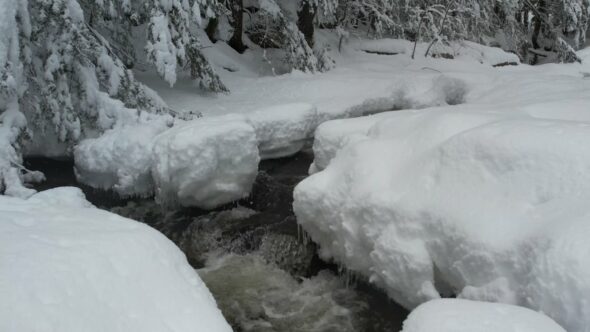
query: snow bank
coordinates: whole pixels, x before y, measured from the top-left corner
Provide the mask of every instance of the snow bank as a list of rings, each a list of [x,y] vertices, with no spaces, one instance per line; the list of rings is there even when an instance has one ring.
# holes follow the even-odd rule
[[[262,159],[267,159],[284,157],[292,155],[301,150],[306,142],[312,137],[318,121],[316,108],[312,105],[304,103],[294,103],[274,106],[266,108],[250,113],[246,117],[248,122],[254,127],[259,145],[260,154]]]
[[[520,58],[515,54],[507,52],[497,47],[491,47],[468,41],[457,41],[447,45],[438,44],[433,47],[430,53],[435,55],[440,54],[449,55],[456,59],[471,61],[494,66],[499,65],[515,65],[520,64]],[[402,55],[411,56],[414,50],[414,43],[406,40],[383,38],[385,39],[367,40],[361,40],[353,42],[353,48],[370,53],[385,55]],[[415,57],[423,57],[431,43],[417,43]]]
[[[585,240],[590,236],[590,227],[583,222],[590,216],[586,198],[590,197],[590,152],[582,148],[590,138],[590,123],[567,121],[534,119],[524,113],[475,111],[471,108],[467,111],[430,110],[410,112],[396,112],[368,127],[361,119],[357,125],[362,139],[349,138],[350,142],[336,154],[324,170],[303,181],[295,190],[294,208],[298,221],[320,247],[321,257],[335,260],[360,273],[388,291],[389,295],[409,309],[439,296],[448,289],[464,298],[512,303],[543,311],[570,331],[581,331],[590,328],[589,305],[586,300],[590,297],[590,247]]]
[[[459,41],[455,47],[455,59],[475,60],[483,64],[489,64],[493,66],[504,65],[516,65],[520,64],[520,58],[516,54],[505,51],[497,47],[491,47],[468,41]]]
[[[151,174],[151,168],[153,161],[153,142],[155,137],[168,128],[167,123],[160,120],[145,124],[119,127],[107,131],[98,138],[84,140],[74,148],[74,155],[77,180],[95,188],[106,189],[112,189],[122,196],[149,196],[155,191]]]
[[[318,121],[315,107],[305,103],[279,105],[262,109],[244,116],[235,114],[215,117],[198,118],[189,122],[176,121],[176,127],[169,128],[173,121],[166,117],[152,119],[138,124],[121,126],[108,130],[97,138],[83,140],[74,150],[76,174],[79,181],[96,188],[114,190],[122,196],[148,196],[154,193],[154,182],[158,185],[156,193],[160,202],[174,202],[186,206],[197,206],[203,208],[211,208],[240,199],[247,195],[257,171],[257,165],[260,159],[279,158],[297,153],[312,137]]]
[[[161,234],[147,226],[95,208],[85,200],[81,192],[74,188],[60,188],[39,193],[26,200],[0,196],[0,317],[0,331],[145,331],[201,331],[205,332],[231,331],[208,290],[181,252]]]
[[[179,203],[184,206],[193,206],[208,209],[243,198],[248,195],[257,174],[259,159],[255,128],[246,123],[242,116],[229,115],[225,116],[198,119],[172,128],[156,137],[154,145],[154,161],[152,172],[156,186],[156,197],[158,201]]]
[[[382,113],[358,118],[346,119],[341,119],[325,122],[318,126],[316,131],[313,146],[314,156],[314,160],[309,173],[314,173],[327,167],[328,163],[333,159],[337,152],[345,146],[355,141],[359,141],[368,138],[368,130],[379,121],[384,118],[392,116],[391,112]]]
[[[565,332],[565,330],[548,317],[525,308],[511,305],[451,299],[444,299],[427,302],[412,312],[404,323],[403,332],[530,332]]]

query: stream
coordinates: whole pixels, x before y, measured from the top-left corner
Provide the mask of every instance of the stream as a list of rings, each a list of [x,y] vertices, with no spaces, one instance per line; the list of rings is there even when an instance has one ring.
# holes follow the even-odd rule
[[[399,331],[408,312],[392,301],[382,292],[335,265],[323,261],[319,258],[314,244],[303,240],[292,210],[292,193],[296,184],[305,178],[314,156],[309,150],[288,158],[262,161],[259,167],[259,173],[250,196],[244,200],[210,211],[195,209],[166,209],[154,203],[153,199],[121,199],[111,192],[90,188],[76,181],[71,160],[55,160],[44,158],[29,158],[25,160],[25,167],[46,173],[47,180],[34,188],[40,190],[63,186],[76,186],[82,189],[91,203],[98,207],[147,224],[159,230],[174,242],[185,253],[190,264],[195,268],[214,296],[224,315],[235,331],[276,332],[338,332],[353,331],[364,332]]]

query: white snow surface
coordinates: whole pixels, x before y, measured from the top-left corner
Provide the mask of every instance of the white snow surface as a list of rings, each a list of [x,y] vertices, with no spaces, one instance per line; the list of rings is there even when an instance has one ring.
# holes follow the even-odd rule
[[[431,301],[421,305],[411,313],[404,323],[402,332],[524,332],[565,332],[565,330],[548,317],[544,315],[522,307],[504,304],[480,302],[456,299],[442,299]]]
[[[468,41],[457,41],[447,45],[436,44],[431,51],[432,55],[443,54],[448,55],[454,58],[469,62],[477,62],[481,64],[489,65],[493,66],[498,65],[515,65],[520,64],[520,58],[515,54],[506,52],[499,48],[490,47]],[[414,52],[414,42],[404,40],[383,38],[385,39],[365,40],[355,40],[351,43],[354,48],[359,51],[379,53],[396,55],[401,54],[409,56]],[[415,58],[423,58],[425,53],[429,46],[429,43],[417,43],[415,53]]]
[[[406,53],[395,56],[377,56],[356,50],[357,41],[347,45],[341,54],[334,54],[339,63],[336,69],[324,74],[311,75],[298,72],[279,76],[265,76],[274,70],[267,62],[261,62],[261,50],[253,49],[242,55],[237,54],[222,41],[203,49],[216,65],[232,92],[228,95],[199,94],[194,82],[181,74],[173,89],[154,72],[136,72],[137,76],[157,91],[173,109],[179,112],[203,113],[204,117],[193,122],[205,121],[202,126],[223,122],[214,118],[229,114],[236,119],[255,129],[260,159],[284,157],[297,153],[313,135],[317,125],[329,119],[356,116],[394,109],[419,108],[435,105],[457,104],[463,102],[469,92],[464,75],[474,80],[483,72],[494,70],[488,65],[482,65],[477,61],[452,61],[428,58],[412,61]],[[162,126],[147,123],[145,128],[134,126],[110,130],[103,137],[83,141],[75,151],[76,167],[80,181],[99,188],[112,188],[123,196],[148,195],[153,193],[154,176],[164,188],[161,197],[172,200],[179,198],[177,190],[182,181],[192,182],[194,178],[183,178],[187,173],[177,174],[173,179],[154,170],[150,179],[149,171],[158,169],[152,146],[156,135],[162,130]],[[337,45],[338,41],[333,34],[320,31],[317,36],[320,43]],[[371,43],[388,46],[408,43],[400,40],[384,40]],[[483,54],[507,54],[501,50],[480,46]],[[228,203],[241,189],[216,200],[218,204]],[[216,145],[219,149],[233,151],[236,147]],[[183,199],[181,204],[196,204],[190,200]],[[197,162],[203,166],[205,160]],[[230,73],[222,68],[232,69]],[[243,184],[235,183],[242,189]],[[206,140],[214,139],[216,134]]]
[[[437,106],[480,103],[492,98],[496,104],[503,95],[530,97],[529,104],[542,103],[534,93],[538,81],[562,80],[571,82],[572,77],[582,78],[582,66],[560,66],[536,68],[523,65],[516,67],[492,68],[492,64],[516,60],[514,55],[498,49],[470,43],[457,43],[453,45],[454,60],[424,58],[422,54],[412,61],[407,50],[414,46],[405,41],[388,39],[375,41],[353,40],[339,52],[330,52],[337,62],[337,67],[329,72],[312,75],[298,72],[275,76],[280,64],[273,52],[268,52],[263,59],[263,51],[253,46],[244,54],[238,54],[221,41],[202,49],[215,65],[223,80],[231,90],[230,94],[212,95],[198,91],[196,84],[180,73],[173,89],[153,71],[135,72],[137,77],[158,92],[170,107],[180,113],[184,112],[201,113],[204,117],[195,121],[233,114],[255,130],[260,159],[284,157],[298,152],[312,135],[317,125],[330,119],[354,117],[396,109],[423,108]],[[100,155],[106,162],[91,164],[83,161],[76,167],[81,180],[93,186],[103,188],[111,187],[123,195],[149,195],[153,193],[153,177],[166,178],[152,173],[151,182],[147,170],[155,169],[153,152],[150,148],[155,134],[151,129],[135,129],[132,131],[146,133],[144,139],[136,139],[111,146],[100,140],[82,143],[83,147],[77,149],[77,159],[91,160]],[[316,150],[318,170],[325,167],[341,143],[340,133],[330,143],[326,131],[319,130],[317,134],[328,139],[318,139],[315,144],[336,144]],[[337,51],[338,39],[334,32],[319,30],[316,37],[319,45],[329,45]],[[384,50],[404,46],[406,51],[394,56],[368,54],[360,49],[370,46]],[[584,88],[560,89],[560,83],[555,90],[546,94],[555,100],[555,95],[567,93],[569,97],[579,99]],[[119,159],[130,151],[135,155],[142,151],[141,158],[125,161]],[[110,138],[104,138],[105,142],[113,141],[117,133],[109,132]],[[166,190],[171,201],[177,196],[173,190]],[[419,43],[418,48],[423,53],[427,45]],[[170,184],[171,189],[179,184]],[[226,200],[238,195],[229,195]],[[535,112],[534,105],[529,112]]]
[[[298,185],[295,191],[294,209],[299,222],[313,240],[320,244],[321,257],[335,260],[349,269],[363,275],[387,291],[392,298],[409,308],[452,292],[463,298],[521,305],[546,313],[569,331],[590,331],[590,245],[586,239],[590,236],[588,198],[590,194],[590,153],[583,147],[590,138],[590,81],[581,74],[585,67],[576,65],[548,65],[539,67],[505,68],[476,79],[468,74],[458,76],[470,90],[463,105],[384,113],[370,117],[325,122],[317,129],[314,150],[316,159],[311,171],[313,175]]]
[[[262,159],[268,159],[284,157],[292,155],[296,153],[302,149],[306,142],[312,138],[318,121],[316,108],[313,105],[305,103],[294,103],[290,104],[277,105],[269,107],[247,114],[246,119],[255,129],[259,148]]]
[[[172,121],[165,117],[151,119],[140,124],[124,125],[108,130],[98,138],[85,139],[73,149],[78,180],[95,188],[112,189],[123,197],[134,196],[148,196],[156,193],[160,201],[204,208],[211,208],[240,199],[249,193],[250,187],[257,172],[258,160],[288,156],[298,152],[311,140],[318,122],[316,108],[312,105],[304,103],[294,103],[271,106],[248,114],[230,114],[214,117],[197,118],[188,122],[177,120],[171,129]]]
[[[0,299],[0,330],[8,332],[35,331],[105,331],[120,332],[137,331],[212,332],[231,331],[209,291],[178,248],[161,234],[147,226],[96,208],[87,202],[79,189],[66,187],[37,193],[27,200],[0,196]]]
[[[242,116],[228,115],[224,116],[199,119],[175,126],[156,137],[153,150],[154,160],[152,172],[156,187],[156,199],[163,203],[170,203],[209,209],[246,197],[249,193],[256,176],[260,159],[255,129],[245,121]]]
[[[74,148],[76,175],[79,181],[95,188],[106,189],[112,189],[123,197],[132,196],[148,196],[154,192],[154,186],[151,173],[151,169],[153,162],[153,145],[155,136],[169,128],[166,121],[153,121],[147,124],[141,124],[122,126],[108,130],[98,138],[84,140]]]

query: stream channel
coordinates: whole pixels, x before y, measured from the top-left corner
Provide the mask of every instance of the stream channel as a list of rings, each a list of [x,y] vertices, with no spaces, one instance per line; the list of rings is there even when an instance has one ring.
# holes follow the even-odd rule
[[[250,196],[243,200],[211,211],[164,208],[154,203],[153,198],[121,199],[111,192],[93,189],[78,183],[75,178],[72,160],[55,160],[43,158],[28,158],[25,162],[26,168],[43,171],[48,179],[34,188],[40,190],[63,186],[79,186],[95,206],[150,225],[160,231],[178,245],[211,291],[224,315],[235,331],[275,332],[368,332],[399,331],[408,312],[392,301],[382,292],[338,267],[319,258],[314,244],[303,239],[292,210],[292,193],[296,184],[306,177],[314,155],[309,151],[304,151],[292,157],[261,162],[258,176]]]

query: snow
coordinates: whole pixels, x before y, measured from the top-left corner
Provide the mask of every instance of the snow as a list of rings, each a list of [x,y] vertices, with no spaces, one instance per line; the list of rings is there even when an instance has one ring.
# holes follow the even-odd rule
[[[412,312],[404,323],[403,332],[430,332],[434,331],[441,332],[565,332],[565,330],[548,317],[525,308],[511,305],[452,299],[442,299],[428,302],[420,306]]]
[[[407,52],[394,56],[368,54],[359,50],[360,45],[385,50],[403,46],[414,47],[410,42],[396,40],[382,40],[374,41],[352,40],[340,53],[331,52],[339,65],[330,72],[313,75],[298,72],[277,76],[265,76],[275,71],[278,58],[264,58],[271,62],[262,61],[262,51],[253,47],[241,56],[223,42],[205,46],[202,51],[218,67],[218,71],[231,90],[231,94],[212,95],[198,92],[194,82],[186,75],[180,74],[173,89],[153,71],[136,72],[136,76],[157,91],[177,113],[189,112],[203,114],[205,118],[194,120],[220,122],[214,118],[230,115],[255,130],[260,159],[284,157],[296,153],[312,135],[317,125],[322,124],[317,131],[314,151],[317,156],[311,172],[325,168],[338,150],[350,140],[363,139],[374,121],[381,119],[380,115],[360,120],[366,122],[363,128],[357,130],[358,122],[350,122],[350,131],[358,133],[352,136],[340,129],[348,120],[328,125],[325,120],[360,116],[398,109],[412,109],[449,105],[467,104],[506,105],[501,107],[545,118],[565,118],[563,105],[554,109],[550,103],[560,104],[558,97],[579,100],[568,113],[571,118],[586,117],[578,109],[586,104],[585,84],[571,84],[583,76],[583,66],[573,65],[569,66],[557,65],[541,68],[526,66],[492,68],[494,62],[515,60],[514,55],[497,49],[470,43],[454,43],[456,60],[425,58],[421,56],[412,61]],[[123,195],[149,195],[153,187],[147,173],[155,166],[146,164],[155,157],[149,155],[155,131],[147,128],[133,131],[149,133],[144,139],[133,138],[128,142],[114,144],[112,148],[106,142],[116,142],[116,134],[109,132],[105,142],[84,143],[75,151],[85,151],[84,160],[100,155],[110,162],[105,165],[77,165],[80,179],[94,187],[105,188],[111,187]],[[337,49],[338,39],[330,32],[318,30],[317,43]],[[171,190],[161,196],[162,201],[175,201],[179,184],[170,184]],[[130,151],[142,151],[140,162],[119,160]],[[221,204],[241,196],[236,193],[249,191],[240,189],[216,203]],[[546,82],[559,82],[550,90]],[[520,100],[518,105],[505,104],[516,99]],[[163,180],[166,184],[181,180]],[[244,184],[238,182],[237,187],[243,188]],[[194,205],[190,200],[182,203]],[[152,176],[166,178],[162,174]]]
[[[439,53],[446,53],[450,55],[455,59],[470,62],[476,62],[481,64],[496,65],[510,64],[515,65],[520,64],[520,58],[515,54],[506,52],[499,48],[491,47],[468,41],[456,41],[447,46],[435,46]],[[352,42],[352,48],[361,51],[394,55],[398,54],[411,55],[414,48],[414,43],[406,40],[383,38],[385,39],[367,40],[356,40]],[[423,57],[430,43],[421,43],[416,44],[416,50],[415,57]]]
[[[23,3],[9,2],[4,5],[0,12],[0,30],[2,34],[0,38],[0,75],[2,79],[0,83],[1,88],[0,99],[0,194],[18,197],[27,197],[36,192],[23,186],[23,178],[21,174],[24,169],[21,165],[22,159],[18,151],[18,142],[26,128],[27,120],[19,110],[18,99],[25,90],[22,86],[23,74],[23,68],[20,58],[20,52],[19,33],[25,35],[30,34],[30,24],[26,18],[19,19],[21,24],[21,29],[17,24],[17,16],[25,16],[27,9]]]
[[[143,224],[94,208],[77,188],[59,188],[35,194],[27,200],[0,196],[0,327],[2,331],[158,331],[231,331],[209,291],[177,247],[158,232]]]
[[[259,160],[289,156],[301,150],[312,137],[318,121],[315,106],[304,103],[274,105],[245,115],[231,114],[215,117],[198,118],[191,121],[173,121],[166,117],[152,117],[138,124],[121,125],[107,131],[97,138],[82,140],[74,150],[76,173],[78,180],[95,188],[112,189],[123,197],[134,196],[150,196],[155,192],[160,202],[210,209],[246,197],[257,173]]]
[[[472,91],[465,104],[411,111],[388,112],[371,117],[327,122],[318,128],[314,145],[316,157],[311,176],[296,187],[294,208],[298,221],[314,242],[320,244],[320,254],[325,259],[332,259],[365,277],[388,292],[392,298],[409,308],[452,292],[463,298],[517,304],[545,312],[568,330],[583,331],[590,327],[588,299],[590,295],[589,244],[590,228],[584,222],[590,214],[586,200],[590,195],[590,154],[581,148],[590,138],[590,121],[588,113],[590,82],[575,74],[568,75],[568,66],[556,67],[548,66],[541,69],[529,69],[512,72],[512,80],[500,73],[490,78],[486,87],[467,81]]]
[[[355,49],[356,43],[346,44],[341,54],[335,51],[330,54],[337,62],[336,68],[326,73],[310,74],[297,71],[281,75],[274,75],[281,67],[282,54],[276,58],[268,51],[266,57],[269,62],[263,61],[262,49],[249,49],[241,56],[221,41],[204,48],[203,52],[218,66],[223,67],[217,71],[232,93],[226,95],[210,96],[196,93],[194,84],[188,76],[180,76],[173,89],[161,81],[156,73],[148,71],[135,73],[136,77],[158,92],[171,108],[180,111],[200,112],[207,117],[233,113],[246,114],[277,105],[293,103],[307,103],[316,106],[320,121],[404,108],[418,108],[445,104],[447,99],[437,87],[442,72],[453,83],[462,76],[478,77],[499,71],[489,65],[483,65],[476,61],[458,61],[428,58],[410,59],[408,54],[389,56],[370,54]],[[329,46],[333,50],[338,49],[338,38],[331,32],[317,31],[317,44]],[[508,53],[487,47],[495,52]]]
[[[314,155],[314,161],[311,167],[313,173],[326,168],[329,163],[340,149],[353,141],[359,141],[367,138],[369,129],[379,121],[384,118],[390,117],[391,113],[387,112],[358,118],[348,119],[341,119],[324,122],[317,128],[313,147]]]
[[[153,121],[146,124],[117,127],[107,131],[98,138],[84,140],[77,145],[74,152],[76,175],[79,181],[95,188],[106,189],[112,189],[123,197],[134,196],[150,196],[154,191],[154,186],[151,174],[151,169],[153,162],[153,143],[156,136],[168,128],[166,121]]]
[[[316,108],[312,105],[304,103],[293,103],[273,106],[247,114],[247,121],[255,128],[261,156],[262,159],[268,159],[284,157],[292,155],[301,150],[307,141],[312,138],[318,121]]]
[[[247,196],[256,177],[260,160],[255,130],[241,116],[228,115],[224,116],[198,119],[172,128],[156,137],[153,150],[154,160],[152,171],[156,187],[156,198],[160,203],[178,203],[184,206],[193,206],[208,209],[243,198]]]

